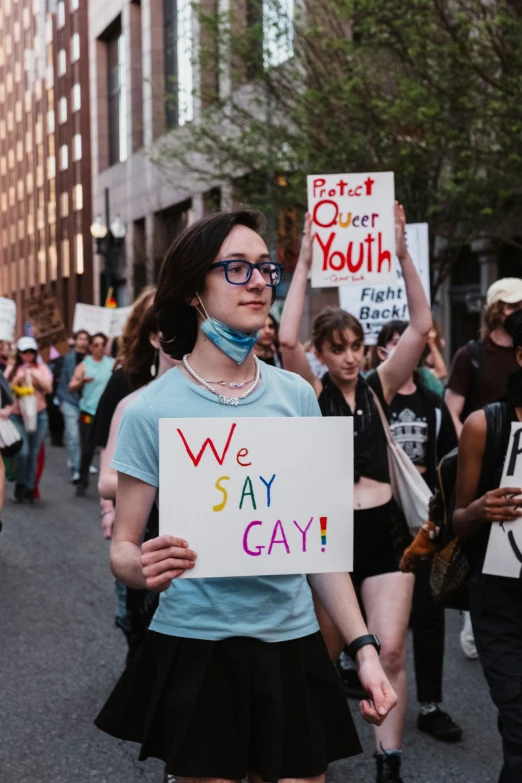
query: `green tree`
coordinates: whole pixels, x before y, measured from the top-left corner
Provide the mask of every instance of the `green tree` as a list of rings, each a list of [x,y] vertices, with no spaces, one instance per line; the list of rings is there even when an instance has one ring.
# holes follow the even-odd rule
[[[480,236],[515,242],[522,201],[522,11],[517,0],[311,0],[294,18],[293,32],[289,29],[286,0],[266,0],[261,7],[247,0],[247,6],[234,6],[228,15],[219,17],[199,9],[202,38],[199,60],[203,84],[198,96],[202,109],[199,121],[166,137],[153,153],[160,162],[170,158],[195,173],[203,183],[229,182],[239,201],[264,210],[274,220],[283,208],[306,209],[306,174],[311,173],[394,170],[397,196],[405,205],[409,222],[428,220],[431,236],[445,239],[450,250]],[[290,39],[293,56],[277,65],[281,52],[288,51]],[[446,254],[448,268],[454,256]],[[448,270],[439,269],[439,280]]]

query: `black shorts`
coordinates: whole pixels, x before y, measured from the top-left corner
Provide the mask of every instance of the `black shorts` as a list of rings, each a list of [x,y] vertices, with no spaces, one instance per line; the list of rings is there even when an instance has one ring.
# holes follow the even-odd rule
[[[398,571],[400,560],[405,549],[410,545],[412,538],[403,514],[393,499],[384,505],[369,509],[359,510],[354,511],[354,569],[352,573],[352,580],[357,591],[364,580],[370,577]]]
[[[330,762],[360,753],[361,747],[338,676],[319,633],[286,642],[268,643],[251,638],[235,637],[219,641],[209,641],[172,637],[149,631],[142,647],[131,661],[95,722],[97,727],[117,738],[141,743],[140,761],[150,757],[163,759],[168,774],[181,777],[243,779],[248,771],[255,771],[266,781],[275,782],[282,778],[307,778],[322,775]]]

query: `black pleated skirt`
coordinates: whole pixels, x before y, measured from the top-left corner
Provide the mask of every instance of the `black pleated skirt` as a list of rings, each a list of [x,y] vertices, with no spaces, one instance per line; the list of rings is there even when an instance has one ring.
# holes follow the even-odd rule
[[[308,778],[324,774],[329,763],[361,752],[361,747],[336,670],[331,662],[320,633],[280,643],[267,643],[252,638],[234,637],[218,641],[210,641],[173,637],[149,631],[143,645],[124,672],[95,722],[96,726],[114,737],[141,743],[140,760],[152,757],[164,760],[168,774],[181,777],[242,779],[248,771],[256,771],[266,781],[273,783],[282,778]]]

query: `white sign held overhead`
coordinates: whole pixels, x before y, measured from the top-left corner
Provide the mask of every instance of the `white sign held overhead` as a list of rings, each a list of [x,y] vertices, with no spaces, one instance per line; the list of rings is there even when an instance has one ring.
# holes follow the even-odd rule
[[[384,283],[393,282],[395,277],[393,259],[395,255],[394,172],[311,175],[307,176],[308,210],[312,217],[313,246],[312,287],[330,287],[358,283]]]
[[[395,281],[386,285],[378,284],[371,284],[343,286],[339,287],[339,300],[341,308],[357,317],[364,328],[366,345],[374,345],[381,329],[389,320],[410,320],[406,297],[406,292],[399,261],[395,257]],[[409,252],[419,274],[425,293],[430,302],[430,278],[428,228],[428,223],[406,224],[406,241]]]
[[[119,337],[122,333],[129,315],[132,309],[131,305],[126,307],[116,308],[111,310],[112,314],[109,336],[114,337]]]
[[[87,331],[91,336],[97,333],[102,333],[109,336],[112,317],[112,311],[108,308],[88,304],[76,303],[73,325],[73,333],[83,330]]]
[[[160,533],[184,537],[198,556],[195,567],[185,573],[185,578],[336,572],[351,571],[353,555],[353,422],[351,418],[231,418],[212,419],[159,419],[160,450],[159,503]]]
[[[110,308],[80,303],[76,305],[75,310],[73,326],[73,333],[83,330],[87,331],[91,336],[97,333],[102,333],[110,337],[119,337],[122,333],[127,319],[132,307]]]
[[[10,342],[14,340],[14,333],[16,321],[16,305],[15,301],[4,297],[0,297],[0,341],[8,341]]]
[[[520,579],[522,575],[522,518],[518,520],[500,523],[492,523],[483,569],[483,573],[493,575]],[[522,488],[522,423],[513,422],[511,426],[511,434],[500,486],[505,487]]]

